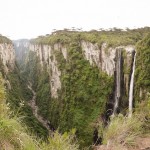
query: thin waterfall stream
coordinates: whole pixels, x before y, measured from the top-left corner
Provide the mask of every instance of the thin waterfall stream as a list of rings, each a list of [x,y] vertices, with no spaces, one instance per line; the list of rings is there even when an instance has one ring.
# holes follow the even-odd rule
[[[133,104],[133,96],[134,84],[134,80],[135,68],[136,56],[136,52],[134,55],[134,60],[132,69],[132,73],[130,83],[129,97],[129,115],[127,116],[131,117],[132,116]]]

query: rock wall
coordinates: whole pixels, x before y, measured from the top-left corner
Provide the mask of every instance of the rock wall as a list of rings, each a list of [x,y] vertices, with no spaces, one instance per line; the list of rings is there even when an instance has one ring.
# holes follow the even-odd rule
[[[51,88],[51,96],[55,98],[59,97],[58,96],[58,93],[57,93],[60,88],[61,90],[61,82],[60,80],[61,72],[58,68],[58,63],[56,59],[55,52],[56,51],[61,51],[65,59],[67,59],[67,51],[66,47],[62,46],[60,43],[56,43],[56,44],[53,45],[55,46],[45,45],[36,45],[30,44],[29,49],[32,51],[36,52],[36,53],[38,57],[40,62],[41,67],[42,69],[45,64],[47,67],[47,71],[48,71],[51,78],[50,82]]]
[[[0,46],[0,59],[4,67],[5,68],[3,68],[5,73],[7,73],[12,70],[13,70],[13,69],[15,65],[15,51],[13,45],[14,44],[1,43]]]
[[[130,45],[128,46],[120,46],[113,48],[107,48],[107,44],[105,43],[104,42],[100,48],[99,49],[98,44],[93,44],[89,42],[83,41],[82,40],[81,44],[84,54],[85,57],[88,61],[89,59],[90,64],[92,65],[96,64],[101,70],[105,72],[109,75],[111,76],[114,75],[115,67],[116,59],[115,61],[116,55],[116,51],[119,49],[121,49],[125,50],[126,56],[127,56],[125,61],[128,62],[129,62],[127,67],[130,67],[130,61],[133,51],[135,51],[135,46]]]

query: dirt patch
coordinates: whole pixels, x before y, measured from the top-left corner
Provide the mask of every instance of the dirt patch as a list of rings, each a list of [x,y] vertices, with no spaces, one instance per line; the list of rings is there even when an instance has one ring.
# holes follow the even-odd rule
[[[96,146],[95,145],[94,150],[150,150],[150,137],[140,137],[135,140],[136,145],[135,143],[136,146],[129,147],[121,145],[115,146],[117,145],[111,144],[106,145]]]

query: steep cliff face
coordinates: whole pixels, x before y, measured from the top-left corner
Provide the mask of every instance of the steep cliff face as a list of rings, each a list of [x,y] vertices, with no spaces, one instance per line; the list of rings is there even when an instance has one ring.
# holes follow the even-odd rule
[[[0,73],[2,73],[2,74],[5,79],[5,84],[6,84],[8,89],[11,90],[11,87],[12,89],[9,79],[8,81],[7,75],[14,70],[15,66],[15,52],[12,42],[7,38],[3,36],[0,36]]]
[[[4,43],[0,43],[0,59],[3,66],[4,72],[7,73],[11,70],[13,70],[15,63],[15,51],[13,45],[13,44]]]
[[[35,52],[37,56],[39,59],[40,64],[41,66],[41,70],[45,65],[47,66],[47,70],[50,76],[50,80],[49,83],[50,81],[51,91],[51,95],[53,98],[57,98],[58,96],[57,92],[60,88],[61,90],[61,82],[60,80],[61,72],[58,68],[58,63],[56,59],[55,52],[57,51],[61,51],[65,59],[67,58],[67,55],[66,48],[62,46],[62,45],[58,43],[59,44],[55,43],[57,44],[54,44],[54,46],[46,45],[36,45],[30,44],[29,49],[34,52]]]
[[[116,59],[115,61],[116,55],[116,51],[119,49],[123,49],[126,54],[127,57],[124,60],[129,63],[127,64],[127,69],[129,66],[129,69],[132,62],[128,60],[132,59],[132,54],[135,50],[135,46],[131,45],[125,46],[120,46],[113,48],[107,48],[107,43],[103,43],[101,47],[99,49],[98,44],[93,44],[89,42],[83,41],[81,42],[83,53],[84,51],[85,57],[88,61],[89,59],[89,61],[91,65],[96,64],[97,67],[98,65],[98,68],[105,72],[109,75],[111,76],[114,75],[115,67]]]

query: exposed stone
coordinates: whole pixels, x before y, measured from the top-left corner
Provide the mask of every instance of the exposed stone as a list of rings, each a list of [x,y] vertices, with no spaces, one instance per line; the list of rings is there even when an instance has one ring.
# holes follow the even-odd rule
[[[7,74],[9,72],[7,71],[13,70],[15,63],[15,52],[14,48],[12,44],[2,43],[4,44],[0,44],[0,61],[1,59],[3,66],[4,64],[4,70]]]
[[[39,58],[42,69],[45,64],[47,65],[47,70],[51,78],[50,82],[51,88],[51,96],[55,98],[59,97],[58,96],[58,93],[57,93],[60,88],[61,90],[61,83],[60,79],[61,73],[58,68],[58,63],[56,59],[54,51],[61,50],[64,56],[65,59],[67,56],[66,51],[65,53],[66,49],[66,48],[61,46],[58,42],[58,44],[54,44],[54,46],[53,47],[49,45],[34,45],[30,44],[30,50],[36,52],[36,53]]]
[[[85,58],[88,60],[89,60],[90,64],[92,65],[96,64],[96,66],[109,75],[111,76],[114,75],[115,68],[115,64],[116,50],[119,49],[124,49],[126,51],[127,57],[127,62],[129,58],[130,59],[131,59],[132,53],[135,49],[135,47],[131,45],[125,46],[119,46],[115,48],[107,48],[107,44],[105,43],[102,44],[101,48],[98,47],[98,44],[94,44],[86,41],[82,41],[81,44],[82,49],[84,53]]]

